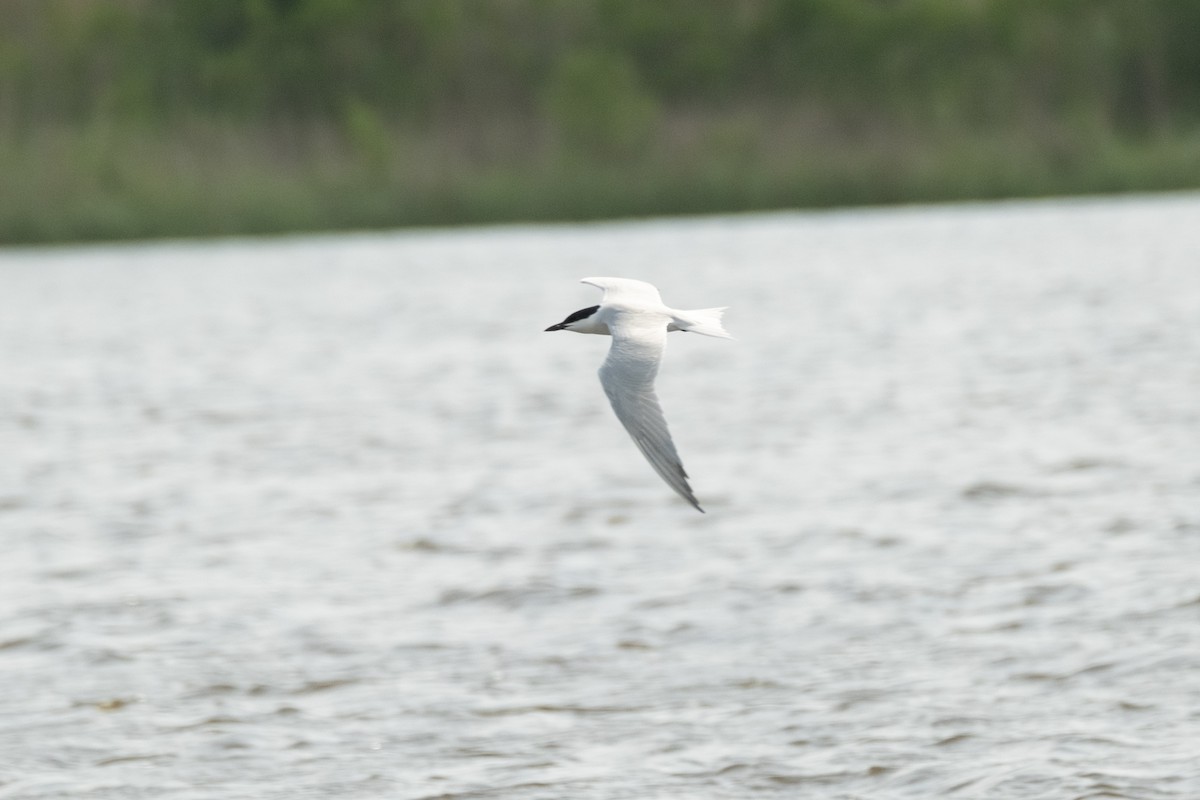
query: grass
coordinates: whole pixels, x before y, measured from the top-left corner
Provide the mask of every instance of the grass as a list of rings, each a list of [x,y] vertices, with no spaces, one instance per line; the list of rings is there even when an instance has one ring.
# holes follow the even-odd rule
[[[920,130],[876,120],[858,130],[839,130],[825,120],[748,111],[721,114],[681,113],[668,116],[636,151],[619,158],[569,151],[544,132],[511,120],[464,129],[459,124],[421,132],[363,122],[348,130],[318,123],[284,128],[195,119],[168,126],[133,123],[75,128],[45,126],[24,135],[0,135],[0,243],[16,244],[526,221],[544,221],[895,203],[1200,188],[1200,131],[1164,132],[1129,139],[1101,129],[1017,125],[1001,130]]]

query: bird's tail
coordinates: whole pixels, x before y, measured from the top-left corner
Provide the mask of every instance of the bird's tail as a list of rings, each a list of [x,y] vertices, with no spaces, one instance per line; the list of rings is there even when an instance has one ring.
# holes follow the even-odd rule
[[[722,322],[722,316],[727,307],[692,310],[673,310],[673,322],[668,328],[681,330],[714,337],[730,339],[734,338],[724,329]]]

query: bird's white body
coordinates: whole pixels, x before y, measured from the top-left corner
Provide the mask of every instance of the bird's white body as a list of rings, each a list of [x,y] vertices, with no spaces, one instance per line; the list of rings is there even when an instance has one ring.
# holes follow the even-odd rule
[[[673,489],[696,508],[702,511],[690,487],[654,390],[654,383],[670,331],[688,331],[721,338],[731,338],[720,323],[724,308],[679,310],[666,307],[654,285],[631,279],[604,277],[592,277],[581,282],[603,289],[600,305],[576,312],[560,323],[547,329],[612,336],[613,341],[608,354],[599,371],[601,383],[617,416],[649,463]]]

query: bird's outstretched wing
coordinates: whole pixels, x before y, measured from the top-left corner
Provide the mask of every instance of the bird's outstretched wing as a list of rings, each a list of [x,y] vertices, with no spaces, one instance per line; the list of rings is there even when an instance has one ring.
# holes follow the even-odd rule
[[[591,277],[582,279],[580,282],[603,289],[602,304],[618,304],[662,306],[662,300],[658,289],[650,283],[632,279],[608,277]]]
[[[609,352],[599,371],[600,380],[615,413],[649,463],[671,488],[698,510],[703,512],[688,482],[687,476],[673,442],[659,402],[654,390],[654,382],[666,343],[667,321],[661,314],[619,313],[610,323],[612,342]]]

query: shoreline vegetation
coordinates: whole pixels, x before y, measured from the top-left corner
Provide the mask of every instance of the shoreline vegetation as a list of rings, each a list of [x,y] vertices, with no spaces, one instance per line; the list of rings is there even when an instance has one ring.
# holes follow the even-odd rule
[[[1200,176],[1200,4],[1187,0],[600,0],[396,0],[9,0],[0,11],[0,244],[16,244],[482,223],[544,221],[1197,188]]]

